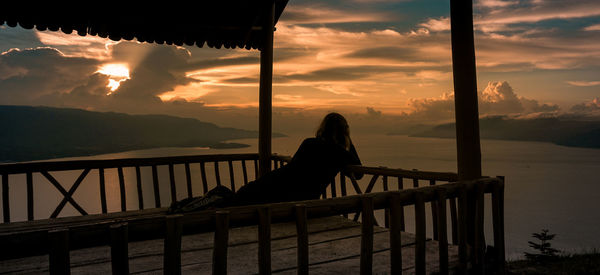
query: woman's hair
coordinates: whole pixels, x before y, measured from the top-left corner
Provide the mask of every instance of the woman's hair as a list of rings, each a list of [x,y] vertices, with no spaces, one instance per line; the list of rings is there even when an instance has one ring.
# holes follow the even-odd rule
[[[350,137],[349,128],[348,124],[346,120],[343,116],[336,112],[327,114],[321,123],[316,133],[316,137],[323,139],[326,141],[335,143],[340,145],[348,151],[352,143]]]

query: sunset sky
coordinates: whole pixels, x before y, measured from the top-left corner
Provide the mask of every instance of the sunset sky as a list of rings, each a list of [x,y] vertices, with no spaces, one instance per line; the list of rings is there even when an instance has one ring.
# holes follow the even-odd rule
[[[449,22],[449,1],[427,0],[291,0],[276,27],[275,38],[273,103],[274,107],[274,130],[290,131],[290,125],[313,125],[316,118],[328,111],[340,111],[359,125],[372,125],[374,120],[392,125],[408,121],[432,123],[453,120],[451,56]],[[67,35],[60,32],[26,30],[0,26],[0,105],[39,105],[82,108],[90,110],[135,113],[159,113],[196,118],[226,126],[255,129],[257,125],[259,51],[181,47],[122,41],[118,42],[91,36]],[[503,114],[518,117],[534,117],[542,115],[600,116],[600,0],[474,0],[475,40],[481,115]]]

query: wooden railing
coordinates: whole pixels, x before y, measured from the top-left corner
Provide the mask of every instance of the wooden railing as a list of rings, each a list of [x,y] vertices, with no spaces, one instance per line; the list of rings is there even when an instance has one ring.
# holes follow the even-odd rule
[[[118,184],[118,207],[120,211],[166,207],[172,202],[183,198],[177,191],[176,175],[180,173],[185,175],[185,187],[179,184],[180,188],[184,187],[186,198],[203,194],[215,186],[226,185],[234,191],[241,185],[255,179],[258,172],[258,154],[231,154],[229,155],[208,155],[102,160],[89,160],[4,164],[0,165],[0,173],[2,180],[2,210],[4,223],[11,222],[11,199],[18,201],[26,201],[26,220],[32,220],[59,217],[68,203],[78,212],[76,214],[87,215],[91,213],[109,213],[107,199],[107,185],[106,174],[110,172],[115,173]],[[340,173],[338,183],[334,180],[323,194],[323,198],[366,193],[372,192],[379,178],[384,191],[390,189],[388,179],[395,178],[398,184],[397,190],[404,189],[403,179],[411,180],[414,187],[423,186],[423,180],[432,185],[442,182],[456,181],[457,177],[455,173],[421,172],[423,171],[356,166],[348,167],[347,174],[363,174],[372,177],[364,190],[352,176],[347,177]],[[49,216],[43,217],[35,216],[34,185],[51,184],[60,194],[61,200]],[[97,171],[97,179],[93,184],[97,185],[98,194],[96,198],[100,206],[97,212],[86,210],[73,196],[84,180],[88,179]],[[78,176],[71,186],[56,179],[55,172],[70,171]],[[291,157],[274,154],[272,158],[272,168],[276,169],[291,161]],[[23,198],[16,198],[10,195],[10,185],[23,184],[26,190]],[[167,187],[170,200],[161,199],[161,189]],[[127,205],[127,198],[137,200],[137,206]],[[144,199],[144,190],[151,189],[152,197]],[[168,183],[164,183],[164,168],[168,168]],[[19,176],[26,179],[18,181],[13,178]],[[348,190],[348,183],[352,186],[353,192]],[[131,177],[125,177],[127,171]],[[126,179],[136,183],[127,182]],[[454,202],[452,209],[456,208]],[[147,174],[152,176],[143,177]]]
[[[261,274],[269,274],[271,270],[270,227],[272,222],[295,221],[297,230],[298,274],[308,274],[308,249],[307,218],[338,215],[363,211],[362,224],[360,263],[361,274],[371,274],[373,260],[373,211],[379,209],[389,209],[391,274],[402,273],[401,246],[401,219],[402,207],[414,205],[416,230],[415,261],[415,273],[426,274],[425,245],[426,240],[425,203],[434,201],[438,210],[439,264],[441,274],[447,274],[453,268],[449,266],[446,218],[447,200],[458,199],[459,203],[458,220],[459,270],[465,271],[470,265],[467,256],[467,227],[474,226],[477,233],[484,224],[484,194],[491,194],[492,208],[493,237],[496,250],[497,270],[502,272],[504,267],[503,180],[499,178],[486,178],[476,181],[454,183],[397,191],[391,191],[318,200],[228,208],[175,215],[167,215],[163,212],[149,215],[132,215],[105,220],[85,219],[79,216],[77,221],[49,227],[46,223],[35,223],[20,231],[0,231],[0,241],[3,245],[0,255],[0,260],[45,254],[49,254],[49,268],[51,274],[65,274],[70,270],[69,250],[104,245],[110,245],[113,274],[128,274],[128,242],[155,239],[164,239],[164,274],[179,274],[181,270],[181,235],[203,232],[214,232],[213,274],[224,274],[227,268],[228,233],[230,228],[257,224],[259,231],[258,237],[259,249],[258,267]],[[466,198],[468,193],[476,194],[476,215],[475,224],[467,224]],[[483,234],[476,234],[475,247],[471,264],[475,266],[483,261]]]
[[[120,211],[139,209],[156,208],[167,206],[172,202],[182,198],[177,196],[176,174],[175,170],[177,166],[183,166],[185,178],[186,197],[192,197],[195,193],[203,194],[216,185],[227,185],[234,191],[242,184],[246,184],[255,178],[258,173],[258,154],[231,154],[227,155],[208,155],[144,158],[117,159],[111,160],[89,160],[4,164],[0,165],[0,174],[2,178],[2,210],[4,223],[11,222],[11,202],[9,176],[25,174],[26,198],[16,200],[19,201],[27,200],[27,220],[41,219],[34,216],[34,184],[46,184],[42,182],[34,182],[34,175],[39,174],[60,192],[62,199],[48,218],[57,218],[68,202],[82,215],[89,215],[87,211],[72,197],[84,180],[89,177],[90,172],[97,171],[98,175],[97,185],[99,193],[100,213],[108,213],[106,182],[105,175],[108,170],[116,170],[118,177]],[[170,202],[161,201],[159,175],[160,166],[168,166],[168,187],[170,195]],[[52,173],[59,171],[72,171],[80,174],[68,190],[63,186],[68,186],[55,178]],[[124,173],[126,169],[135,170],[135,190],[126,190],[126,184]],[[137,196],[137,208],[127,207],[127,192],[135,192]],[[280,167],[291,158],[274,155],[273,160],[273,167]],[[148,202],[144,200],[143,191],[147,188],[151,188],[153,195],[153,203],[150,207]],[[143,182],[142,169],[151,170],[151,181]],[[222,167],[228,167],[228,184],[222,181]],[[199,176],[193,177],[191,171],[194,166],[199,166]],[[241,167],[242,177],[233,166]],[[213,167],[214,171],[207,171],[208,164]],[[212,178],[207,178],[207,174],[212,175]],[[202,189],[202,193],[198,193],[198,189]],[[236,170],[239,175],[234,175]],[[235,182],[237,177],[240,182]]]

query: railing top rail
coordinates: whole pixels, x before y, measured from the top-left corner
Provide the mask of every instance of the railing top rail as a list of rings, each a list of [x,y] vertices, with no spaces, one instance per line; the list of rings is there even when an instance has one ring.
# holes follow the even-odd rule
[[[222,209],[230,212],[230,221],[231,227],[247,226],[256,224],[256,214],[258,209],[268,207],[270,208],[273,221],[285,221],[290,220],[295,216],[294,208],[299,202],[306,206],[308,217],[315,217],[330,216],[353,212],[361,209],[363,197],[372,197],[375,209],[381,209],[386,207],[392,198],[401,200],[402,205],[410,205],[415,203],[415,194],[420,193],[425,202],[437,200],[437,192],[444,190],[447,198],[454,198],[458,196],[462,188],[472,189],[478,184],[482,184],[484,192],[488,193],[492,192],[494,187],[503,185],[503,180],[498,178],[484,178],[477,180],[453,183],[396,191],[391,191],[317,200],[234,207]],[[150,216],[134,215],[130,217],[116,217],[112,219],[100,219],[82,223],[75,223],[71,226],[57,219],[58,227],[68,227],[70,231],[70,239],[74,249],[103,245],[108,241],[104,236],[109,225],[117,222],[128,222],[131,237],[130,241],[137,241],[162,238],[164,234],[164,228],[165,214],[154,213]],[[12,224],[5,226],[0,224],[0,240],[5,246],[0,255],[0,260],[5,259],[39,255],[46,253],[45,246],[47,239],[46,233],[54,222],[50,222],[45,225],[39,222],[37,226],[24,226],[17,230],[18,225]],[[182,218],[185,234],[214,231],[214,220],[215,210],[205,210],[197,212],[184,214]]]
[[[369,174],[374,174],[394,177],[413,178],[428,180],[436,180],[453,182],[458,180],[458,174],[451,172],[436,172],[413,170],[409,170],[397,168],[377,167],[369,167],[356,165],[352,165],[347,167],[348,171],[356,173]]]
[[[15,174],[31,172],[50,171],[59,171],[84,169],[128,167],[174,164],[219,161],[255,160],[259,158],[257,153],[249,153],[245,154],[212,154],[200,155],[180,156],[164,157],[142,158],[111,159],[95,160],[50,161],[45,161],[7,164],[0,164],[0,174]]]

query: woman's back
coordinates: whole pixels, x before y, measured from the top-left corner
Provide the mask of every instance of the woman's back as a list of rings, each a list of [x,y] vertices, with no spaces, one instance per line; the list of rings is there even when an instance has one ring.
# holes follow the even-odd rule
[[[332,180],[335,175],[348,165],[360,165],[360,161],[353,145],[350,147],[350,151],[345,150],[342,146],[319,138],[309,138],[304,140],[297,151],[294,155],[290,163],[280,168],[269,173],[255,181],[250,183],[239,190],[236,195],[236,201],[240,204],[245,204],[301,200],[318,199],[322,192]]]

